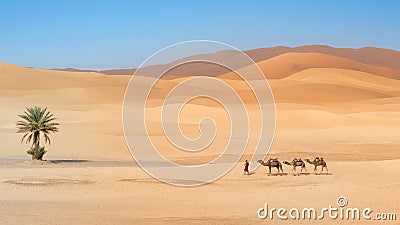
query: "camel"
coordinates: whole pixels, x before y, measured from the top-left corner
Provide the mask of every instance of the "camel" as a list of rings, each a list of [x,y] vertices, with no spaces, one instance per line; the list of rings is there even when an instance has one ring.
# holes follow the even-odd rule
[[[322,168],[320,174],[322,174],[324,167],[326,171],[326,174],[328,174],[328,169],[327,164],[323,158],[321,157],[317,157],[312,161],[308,160],[310,159],[305,159],[305,161],[313,165],[314,165],[314,173],[317,174],[317,168],[318,166],[322,166]]]
[[[301,171],[300,172],[301,174],[304,168],[306,173],[307,173],[307,168],[306,170],[305,162],[299,158],[296,158],[294,159],[293,160],[289,162],[288,161],[284,161],[281,163],[288,165],[289,165],[293,167],[292,171],[295,176],[296,174],[296,167],[300,166],[301,167]]]
[[[282,164],[279,162],[277,158],[273,158],[275,159],[270,159],[266,162],[265,162],[262,160],[260,160],[256,161],[264,166],[267,166],[269,169],[269,175],[271,174],[271,170],[273,167],[277,168],[278,172],[279,175],[280,170],[283,175],[283,173]]]

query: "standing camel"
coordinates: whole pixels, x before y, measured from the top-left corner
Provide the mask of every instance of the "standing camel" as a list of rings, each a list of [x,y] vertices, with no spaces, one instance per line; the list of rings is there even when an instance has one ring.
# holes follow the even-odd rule
[[[320,174],[322,174],[324,167],[326,171],[326,174],[328,174],[328,169],[327,164],[323,158],[321,157],[317,157],[312,161],[308,160],[310,159],[305,159],[305,161],[313,165],[314,165],[314,173],[317,174],[317,168],[318,166],[322,166],[322,168]]]
[[[283,173],[282,164],[279,162],[277,158],[273,158],[275,159],[270,159],[266,162],[265,162],[262,160],[260,160],[256,161],[264,166],[267,166],[269,169],[269,175],[271,174],[271,170],[273,167],[277,168],[278,172],[279,175],[280,170],[283,175]]]
[[[300,166],[301,168],[300,174],[301,172],[302,174],[303,168],[307,174],[307,168],[306,170],[305,162],[299,158],[296,158],[294,159],[293,160],[289,162],[287,161],[283,161],[283,164],[289,165],[293,167],[292,169],[293,175],[296,175],[296,167]]]

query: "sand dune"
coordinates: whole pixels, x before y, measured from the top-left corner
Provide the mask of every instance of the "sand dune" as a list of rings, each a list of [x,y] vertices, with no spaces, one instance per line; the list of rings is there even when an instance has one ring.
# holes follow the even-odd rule
[[[15,123],[18,119],[17,115],[23,113],[26,107],[37,105],[48,107],[56,116],[61,124],[61,134],[54,136],[53,144],[49,148],[49,157],[76,158],[125,158],[129,159],[130,155],[126,148],[122,135],[121,112],[123,97],[129,77],[123,76],[107,76],[103,74],[88,72],[64,72],[60,71],[25,68],[1,63],[0,68],[2,81],[0,85],[0,101],[3,106],[1,110],[4,119],[1,124],[0,131],[6,147],[2,149],[1,156],[24,156],[28,146],[19,143],[20,136],[15,133]],[[59,149],[54,152],[50,149]]]
[[[258,63],[263,72],[267,74],[267,78],[282,78],[294,73],[305,69],[314,68],[329,68],[346,69],[365,72],[390,78],[395,79],[399,79],[399,71],[394,70],[381,67],[377,67],[355,62],[344,58],[318,53],[287,53],[268,60],[263,63]],[[268,77],[268,74],[271,74],[271,77]]]
[[[385,77],[364,72],[346,69],[322,68],[310,68],[290,75],[281,79],[273,79],[269,80],[276,102],[281,103],[301,103],[317,105],[328,105],[332,103],[344,104],[347,102],[355,102],[379,99],[386,99],[386,102],[381,101],[381,106],[388,104],[392,104],[397,105],[397,101],[396,97],[399,97],[400,92],[399,85],[399,80]],[[238,79],[236,80],[228,79],[227,77],[232,78],[230,73],[219,77],[236,89],[245,100],[247,102],[255,102],[255,98],[248,97],[251,91],[246,84]],[[251,81],[256,86],[257,88],[257,81]]]
[[[319,45],[311,45],[307,46],[301,46],[292,48],[281,46],[276,47],[255,49],[244,51],[246,54],[256,62],[264,61],[271,58],[287,53],[320,53],[345,58],[364,64],[380,67],[384,67],[396,70],[400,70],[400,52],[388,49],[370,47],[366,47],[357,49],[347,48],[334,48],[329,46]],[[220,75],[226,72],[223,69],[216,66],[204,64],[196,68],[192,67],[191,71],[207,71],[206,73],[210,76],[215,76]],[[98,71],[101,73],[112,75],[132,75],[135,69],[118,69],[114,70]],[[230,51],[222,51],[211,54],[213,58],[226,58],[230,56]],[[182,73],[186,71],[174,71],[175,75],[186,76],[194,74]],[[186,59],[191,59],[190,57]]]
[[[279,155],[282,151],[287,154],[316,151],[327,154],[335,152],[333,160],[350,160],[349,154],[361,156],[367,154],[363,151],[364,143],[369,142],[368,150],[374,153],[384,146],[391,145],[390,149],[394,149],[399,146],[398,128],[400,123],[399,79],[392,79],[400,73],[391,69],[367,65],[339,57],[316,53],[288,53],[257,63],[270,79],[270,83],[277,105],[277,129],[276,138],[271,152]],[[54,136],[54,144],[49,147],[48,157],[127,160],[132,159],[123,138],[121,117],[123,96],[130,76],[110,76],[93,72],[70,72],[25,68],[1,63],[0,67],[2,82],[0,87],[2,111],[5,116],[0,125],[0,133],[7,148],[3,149],[1,155],[6,156],[25,156],[25,150],[28,146],[19,144],[19,135],[15,134],[14,126],[18,114],[22,113],[25,107],[34,105],[47,106],[59,119],[62,124],[61,132]],[[207,99],[196,99],[185,108],[181,123],[183,132],[190,137],[197,137],[199,133],[197,122],[205,112],[223,122],[227,116],[225,110],[214,102]],[[165,139],[156,137],[163,134],[159,123],[160,107],[165,97],[171,89],[189,77],[159,80],[149,99],[147,106],[150,117],[148,126],[157,145],[163,146],[167,143]],[[246,84],[227,73],[218,77],[235,89],[242,98],[251,117],[252,134],[256,135],[260,119],[258,109],[255,104],[256,100]],[[194,157],[207,158],[217,155],[225,145],[228,137],[229,127],[219,123],[221,133],[214,145]],[[170,146],[162,148],[167,157],[177,156],[190,159],[190,155],[178,152]],[[400,154],[394,150],[389,150],[387,154],[377,155],[375,159],[400,158]],[[217,91],[198,83],[185,93],[190,96],[192,90],[198,88],[211,93]],[[351,137],[341,135],[352,129],[363,132]],[[248,146],[247,152],[254,148],[257,139],[253,137]],[[258,80],[250,81],[257,89],[261,84]],[[317,134],[319,138],[313,142],[305,141]],[[155,78],[144,77],[138,82],[147,82]],[[381,137],[381,141],[373,139],[374,135]]]
[[[270,59],[256,63],[268,79],[279,79],[284,78],[300,71],[312,68],[325,68],[344,69],[364,72],[389,78],[395,79],[399,79],[400,75],[399,71],[382,67],[377,67],[364,64],[350,60],[345,58],[339,57],[318,53],[286,53]],[[238,79],[238,76],[233,73],[227,73],[229,74],[220,75],[219,77],[225,78]],[[244,71],[247,68],[243,68]]]
[[[80,88],[101,87],[121,87],[123,88],[129,79],[129,77],[121,76],[110,77],[103,74],[92,72],[72,72],[38,69],[21,67],[3,63],[0,63],[0,77],[2,81],[0,85],[0,90],[46,90],[53,89],[74,88],[82,87]]]
[[[292,48],[280,46],[281,47],[264,48],[249,50],[245,52],[256,62],[262,61],[282,54],[291,52],[306,53],[321,53],[345,58],[365,64],[374,66],[390,68],[396,70],[400,70],[400,66],[399,62],[400,58],[400,52],[389,49],[385,49],[373,47],[365,47],[356,49],[350,48],[336,48],[328,46],[320,45],[310,45],[306,46],[301,46]]]
[[[399,79],[400,75],[399,71],[393,69],[365,64],[345,58],[319,53],[301,53],[291,52],[289,53],[285,53],[269,59],[257,62],[258,66],[268,79],[280,79],[303,70],[313,68],[330,68],[354,70],[373,74],[395,79]],[[184,64],[174,68],[175,69],[169,71],[162,76],[163,79],[174,79],[191,76],[209,76],[213,77],[217,76],[223,78],[234,79],[238,79],[237,75],[231,72],[227,68],[209,63],[203,62],[193,62],[195,63]],[[154,72],[162,68],[166,70],[170,67],[170,63],[163,65],[157,65],[144,68],[142,73],[149,77],[155,76]],[[244,70],[247,68],[242,68],[238,62],[237,64],[238,70],[242,69]]]

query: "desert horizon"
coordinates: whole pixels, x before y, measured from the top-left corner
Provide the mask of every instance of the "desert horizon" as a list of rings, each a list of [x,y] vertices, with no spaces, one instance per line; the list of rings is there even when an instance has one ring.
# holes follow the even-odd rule
[[[109,2],[41,1],[5,1],[0,10],[5,20],[0,21],[4,35],[0,35],[0,141],[0,225],[142,224],[211,224],[215,225],[274,224],[399,224],[400,173],[400,33],[397,27],[399,2],[391,1],[289,1],[219,2],[168,2],[164,1],[144,2],[118,1]]]
[[[316,154],[335,155],[332,160],[353,161],[395,159],[399,157],[397,150],[400,144],[396,135],[399,121],[399,99],[400,95],[399,84],[400,71],[366,64],[340,57],[319,53],[299,53],[295,52],[282,54],[256,63],[268,79],[275,99],[277,114],[277,127],[275,139],[270,154],[280,155],[285,152],[291,156],[298,154],[302,156]],[[131,160],[130,153],[126,146],[122,130],[122,102],[130,77],[125,75],[106,75],[94,72],[72,72],[27,68],[1,63],[1,75],[3,79],[1,86],[3,109],[7,114],[1,125],[6,144],[10,146],[2,155],[12,157],[25,156],[24,151],[17,151],[24,145],[18,145],[18,136],[15,132],[14,125],[18,115],[26,108],[34,105],[47,107],[59,117],[63,132],[55,137],[54,145],[48,146],[58,151],[49,151],[48,157],[62,157],[70,159],[94,159]],[[190,78],[190,65],[183,69],[175,68],[182,76],[166,74],[168,78],[160,80],[155,88],[163,91],[152,92],[148,102],[150,114],[155,115],[160,112],[160,107],[165,96],[176,84]],[[190,124],[200,116],[199,111],[211,112],[203,109],[213,108],[213,114],[219,118],[224,117],[224,110],[206,99],[197,99],[189,104],[182,119],[189,136],[196,136],[196,124]],[[249,111],[257,114],[255,106],[256,102],[245,83],[238,75],[229,72],[215,76],[234,88],[246,103]],[[71,150],[68,140],[78,138],[80,145]],[[311,144],[307,142],[307,138],[319,138]],[[195,72],[203,64],[194,64]],[[202,157],[210,157],[217,152],[212,152]],[[155,127],[155,136],[162,132]],[[183,157],[175,152],[171,157]],[[143,82],[154,78],[142,77]],[[89,134],[79,139],[80,133]],[[158,121],[150,122],[156,127]],[[380,152],[380,148],[386,148],[385,152]],[[257,85],[258,80],[250,81]]]
[[[15,213],[11,209],[28,207],[31,201],[23,197],[30,192],[45,190],[51,194],[43,199],[52,199],[55,209],[66,203],[88,213],[84,218],[87,224],[109,221],[107,223],[172,224],[210,223],[221,224],[256,224],[267,222],[257,219],[255,212],[266,201],[273,204],[290,207],[290,197],[283,199],[279,195],[294,196],[295,190],[304,189],[301,201],[312,197],[311,204],[316,207],[330,203],[317,203],[316,199],[330,193],[331,198],[345,194],[353,204],[368,205],[368,200],[359,197],[367,195],[374,199],[374,205],[385,212],[395,208],[398,183],[396,166],[400,159],[400,88],[400,71],[365,63],[327,54],[288,52],[256,63],[268,79],[276,105],[276,132],[272,146],[267,156],[255,156],[262,161],[277,157],[281,161],[290,161],[294,158],[311,159],[322,156],[329,164],[329,175],[314,176],[313,165],[306,164],[307,171],[293,177],[292,166],[283,165],[284,173],[279,176],[268,176],[267,168],[261,166],[247,178],[240,172],[243,160],[251,160],[251,152],[255,147],[257,140],[251,137],[247,147],[237,166],[226,175],[214,183],[194,188],[180,190],[156,180],[150,176],[137,165],[126,145],[122,128],[122,107],[125,91],[131,76],[123,75],[108,75],[95,72],[58,71],[21,67],[0,62],[0,75],[3,81],[0,85],[3,119],[1,123],[2,148],[0,163],[2,172],[3,214],[3,224],[33,223],[27,218],[35,218],[38,224],[46,223],[47,219],[38,219],[39,214]],[[190,68],[178,68],[174,75],[158,81],[149,97],[147,105],[149,134],[155,145],[160,147],[162,155],[176,164],[195,165],[210,162],[221,154],[229,136],[226,110],[214,102],[204,98],[195,99],[187,104],[181,113],[180,124],[183,134],[193,139],[199,135],[196,122],[205,115],[217,120],[218,134],[212,145],[199,153],[188,153],[180,151],[163,138],[159,117],[165,96],[179,83],[190,78]],[[60,125],[60,132],[52,136],[52,144],[47,146],[48,153],[44,157],[45,163],[31,163],[26,151],[30,145],[20,143],[20,135],[16,133],[15,124],[18,115],[31,106],[46,106],[57,118]],[[247,85],[237,74],[230,72],[219,74],[211,71],[212,75],[234,88],[243,100],[250,115],[251,134],[255,135],[260,122],[257,109],[257,103]],[[258,204],[249,204],[244,211],[231,206],[241,207],[243,198],[262,198],[264,191],[276,194],[269,194],[267,200],[252,200]],[[392,180],[384,186],[385,192],[380,194],[379,200],[373,197],[376,190],[383,191],[381,186],[364,186],[368,183],[387,179]],[[164,198],[154,215],[148,210],[155,198]],[[198,190],[210,199],[195,203],[191,199]],[[104,195],[96,200],[101,212],[100,217],[91,200],[96,192]],[[140,193],[141,197],[137,204],[122,202],[123,198],[135,198]],[[224,203],[217,203],[212,197],[223,194]],[[140,77],[136,82],[149,82],[154,77]],[[71,219],[56,219],[56,224],[70,223]],[[198,83],[198,87],[213,92],[213,88]],[[186,207],[170,208],[178,201],[183,203]],[[73,193],[79,198],[65,196],[60,192]],[[103,188],[113,189],[117,194],[105,193]],[[202,64],[194,64],[194,72],[200,69]],[[46,207],[47,203],[43,202],[38,205],[32,202],[40,208]],[[249,80],[257,87],[259,80]],[[50,211],[51,215],[57,217],[58,212]],[[9,198],[18,192],[19,198]],[[81,214],[70,211],[69,216]],[[224,209],[211,211],[216,206]],[[94,194],[82,194],[87,190]],[[105,206],[113,203],[121,206]],[[144,189],[137,193],[135,188]],[[206,209],[204,218],[201,210]],[[196,210],[194,214],[189,208]]]

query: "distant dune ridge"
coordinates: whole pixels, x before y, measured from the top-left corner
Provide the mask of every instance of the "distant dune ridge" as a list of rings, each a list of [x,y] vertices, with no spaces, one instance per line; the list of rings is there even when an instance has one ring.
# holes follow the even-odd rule
[[[277,56],[281,54],[292,52],[305,53],[321,53],[345,58],[365,64],[381,67],[392,68],[390,69],[400,70],[400,52],[394,50],[371,47],[365,47],[356,49],[350,48],[336,48],[328,46],[320,45],[311,45],[307,46],[302,46],[293,48],[287,47],[281,47],[263,48],[251,50],[245,52],[256,62],[260,61]]]
[[[287,53],[319,53],[341,57],[365,64],[380,67],[384,67],[396,70],[400,70],[400,52],[394,50],[371,47],[365,47],[356,49],[348,48],[337,48],[321,45],[311,45],[307,46],[303,46],[291,48],[282,46],[266,48],[261,48],[244,51],[251,58],[256,62],[262,61]],[[135,69],[112,69],[108,70],[98,71],[98,72],[111,75],[132,75]],[[224,52],[214,53],[215,57],[225,57],[229,55],[229,50]],[[82,70],[70,68],[65,69],[57,69],[57,70],[89,72],[86,70]],[[224,72],[217,71],[213,74],[208,71],[209,75],[220,75]],[[211,67],[209,70],[213,71]],[[203,67],[204,70],[208,69]]]
[[[342,49],[325,46],[304,46],[295,48],[280,47],[250,50],[245,53],[253,58],[269,80],[277,106],[277,130],[271,153],[285,158],[294,156],[309,157],[322,154],[332,160],[360,161],[365,160],[399,159],[400,133],[400,52],[378,48]],[[0,63],[0,100],[3,118],[0,122],[0,134],[3,147],[0,157],[25,156],[25,146],[21,144],[14,128],[17,117],[26,107],[36,105],[48,107],[61,123],[61,132],[55,136],[47,157],[62,158],[130,160],[131,157],[124,140],[121,121],[123,97],[130,78],[126,74],[127,70],[115,70],[95,72],[70,69],[66,71],[27,68]],[[229,137],[227,123],[217,123],[222,133],[211,147],[199,153],[189,154],[177,151],[166,142],[158,123],[163,98],[175,85],[191,76],[203,74],[220,78],[235,89],[242,98],[251,117],[252,135],[245,157],[255,145],[259,118],[255,100],[247,86],[237,75],[221,67],[198,63],[192,66],[183,66],[172,71],[163,79],[159,80],[155,90],[151,93],[148,105],[150,135],[157,145],[163,146],[162,153],[173,160],[184,159],[208,160],[220,152]],[[206,99],[199,99],[189,103],[182,113],[181,123],[183,132],[190,137],[195,137],[199,134],[197,121],[207,113],[222,121],[226,121],[226,113],[223,108]],[[147,82],[154,77],[141,77],[138,82]],[[221,52],[212,57],[223,57],[228,52]],[[219,91],[206,87],[200,87],[207,91]],[[256,80],[251,80],[256,87],[261,83]]]

